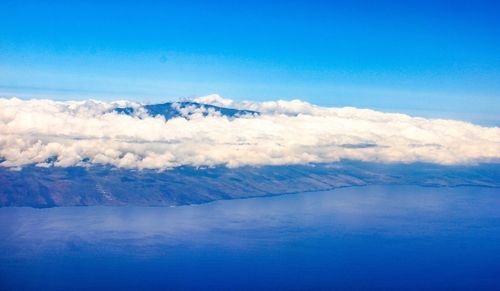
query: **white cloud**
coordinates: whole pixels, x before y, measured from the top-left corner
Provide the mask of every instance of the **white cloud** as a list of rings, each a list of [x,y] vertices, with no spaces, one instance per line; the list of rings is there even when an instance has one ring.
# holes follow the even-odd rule
[[[63,167],[88,163],[107,164],[125,168],[144,169],[165,169],[183,165],[204,166],[225,165],[231,167],[246,165],[275,165],[330,162],[346,159],[381,162],[427,162],[443,164],[455,164],[500,161],[500,128],[487,128],[460,121],[417,118],[402,114],[384,113],[366,109],[318,107],[302,101],[236,102],[213,95],[199,98],[195,101],[228,107],[260,111],[262,115],[227,118],[211,111],[204,117],[201,110],[189,109],[189,118],[175,118],[167,121],[162,117],[150,117],[140,110],[133,116],[114,113],[112,108],[130,106],[140,109],[140,104],[124,101],[110,103],[92,100],[83,102],[60,102],[45,100],[0,99],[0,157],[4,160],[0,165],[8,167],[20,167],[30,164],[49,167],[47,160],[55,160],[54,165]]]

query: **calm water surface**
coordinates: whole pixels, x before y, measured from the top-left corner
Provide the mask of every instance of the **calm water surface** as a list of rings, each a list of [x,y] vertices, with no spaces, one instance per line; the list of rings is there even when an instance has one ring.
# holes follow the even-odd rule
[[[43,209],[21,208],[0,208],[0,290],[158,289],[203,290],[279,289],[292,290],[314,289],[395,290],[407,289],[500,290],[500,190],[475,187],[445,188],[427,188],[408,186],[370,186],[268,198],[223,201],[207,204],[171,208],[117,207],[78,207]]]

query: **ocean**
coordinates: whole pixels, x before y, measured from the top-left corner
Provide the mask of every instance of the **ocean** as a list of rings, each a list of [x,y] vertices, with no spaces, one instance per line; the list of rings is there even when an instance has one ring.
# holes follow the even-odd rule
[[[500,189],[477,187],[436,188],[412,186],[367,186],[271,197],[218,201],[205,204],[174,207],[68,207],[39,209],[31,208],[0,208],[0,290],[143,290],[147,289],[170,290],[292,290],[500,290]]]

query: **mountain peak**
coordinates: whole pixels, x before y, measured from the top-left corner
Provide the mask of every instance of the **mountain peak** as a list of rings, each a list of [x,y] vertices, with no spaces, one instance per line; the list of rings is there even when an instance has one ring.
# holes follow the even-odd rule
[[[245,115],[258,115],[259,112],[248,110],[242,110],[217,106],[209,104],[205,104],[197,102],[187,101],[181,101],[179,102],[169,102],[157,104],[145,105],[137,108],[131,107],[125,107],[115,108],[114,111],[121,114],[132,115],[136,114],[141,108],[145,110],[148,115],[153,116],[163,116],[166,120],[178,117],[188,117],[194,114],[202,114],[203,116],[207,116],[213,114],[230,117],[237,117]]]

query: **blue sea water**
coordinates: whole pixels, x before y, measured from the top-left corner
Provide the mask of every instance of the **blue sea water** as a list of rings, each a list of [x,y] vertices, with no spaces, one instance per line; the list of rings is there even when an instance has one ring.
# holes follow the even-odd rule
[[[267,289],[296,290],[312,289],[321,290],[500,290],[500,189],[473,187],[443,188],[427,188],[412,186],[370,186],[339,189],[333,191],[250,199],[220,201],[212,203],[171,208],[137,207],[76,207],[43,209],[23,208],[0,208],[0,290],[138,290],[151,289],[174,290],[263,290]]]

